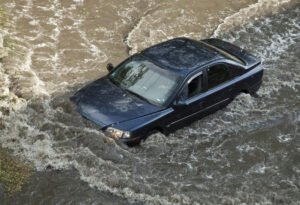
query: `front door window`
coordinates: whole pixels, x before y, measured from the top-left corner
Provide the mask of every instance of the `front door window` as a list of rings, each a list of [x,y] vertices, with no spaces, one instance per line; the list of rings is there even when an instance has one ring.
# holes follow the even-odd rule
[[[200,75],[196,75],[196,76],[191,78],[184,87],[181,93],[180,98],[181,101],[184,101],[200,94],[203,92],[203,74],[201,73]]]

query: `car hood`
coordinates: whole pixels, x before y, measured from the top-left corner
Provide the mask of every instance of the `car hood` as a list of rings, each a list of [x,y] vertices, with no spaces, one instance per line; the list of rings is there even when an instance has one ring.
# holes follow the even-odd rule
[[[129,120],[149,114],[156,112],[162,109],[161,107],[153,105],[137,97],[130,94],[118,87],[112,83],[105,77],[90,84],[78,92],[75,96],[76,100],[72,100],[78,105],[78,110],[81,115],[88,119],[92,121],[102,128],[113,124]]]

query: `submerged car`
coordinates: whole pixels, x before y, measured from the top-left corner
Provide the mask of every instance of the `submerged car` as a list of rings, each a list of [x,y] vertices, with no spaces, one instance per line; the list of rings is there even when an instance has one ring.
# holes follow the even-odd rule
[[[77,92],[71,99],[77,106],[78,112],[84,117],[98,125],[107,135],[116,140],[120,140],[130,145],[135,145],[153,133],[158,131],[167,135],[172,132],[224,107],[234,99],[241,92],[253,94],[258,90],[262,82],[263,70],[260,60],[246,51],[232,44],[219,39],[207,39],[199,41],[186,38],[176,38],[150,47],[130,57],[114,68],[110,63],[107,67],[109,74],[89,84]]]

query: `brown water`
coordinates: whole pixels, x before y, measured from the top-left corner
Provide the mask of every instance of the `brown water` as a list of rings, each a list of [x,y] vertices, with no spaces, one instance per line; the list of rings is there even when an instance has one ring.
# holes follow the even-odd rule
[[[249,204],[260,203],[300,203],[300,92],[300,70],[299,66],[300,46],[300,4],[295,0],[268,0],[250,1],[233,0],[173,1],[169,0],[157,1],[130,0],[126,1],[82,0],[65,1],[55,0],[4,0],[4,5],[9,11],[11,18],[10,40],[17,46],[11,56],[5,61],[8,86],[21,100],[9,106],[16,108],[15,112],[2,112],[0,124],[0,143],[14,150],[16,154],[35,166],[39,172],[49,168],[57,170],[77,170],[82,180],[103,193],[112,193],[115,197],[120,196],[131,202],[135,201],[147,204],[181,204],[222,203],[239,204],[244,202]],[[213,36],[227,40],[247,49],[262,59],[265,70],[264,81],[256,99],[243,93],[226,108],[191,125],[167,137],[161,134],[153,135],[139,147],[129,148],[124,145],[107,141],[98,128],[78,115],[68,99],[79,87],[106,74],[105,64],[109,62],[118,63],[129,55],[155,43],[178,36],[185,36],[197,39]],[[71,197],[68,190],[72,189],[76,193],[80,193],[83,188],[78,185],[78,180],[73,180],[66,175],[69,183],[60,183],[61,194],[53,195],[53,200],[59,204],[116,204],[100,194],[91,195],[91,202]],[[37,200],[47,196],[47,191],[41,194],[38,189],[28,187]],[[43,180],[48,184],[49,191],[58,187],[54,184],[46,176]],[[24,197],[19,199],[23,204],[33,204],[32,199]],[[49,200],[46,204],[54,203]]]

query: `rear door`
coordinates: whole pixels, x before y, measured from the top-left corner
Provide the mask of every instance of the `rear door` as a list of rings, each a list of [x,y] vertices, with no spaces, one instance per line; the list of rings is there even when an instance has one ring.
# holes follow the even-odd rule
[[[229,64],[223,63],[218,63],[210,66],[205,69],[205,79],[207,79],[207,89],[205,97],[205,105],[204,103],[205,109],[206,114],[208,114],[222,108],[232,101],[235,96],[240,92],[239,88],[237,86],[238,81],[233,80],[241,75],[241,71],[233,66]]]

